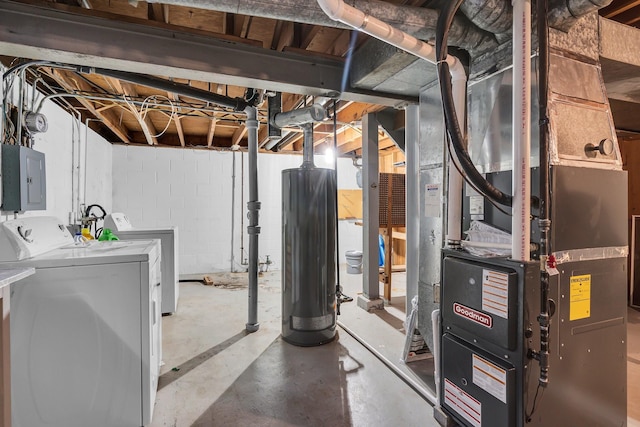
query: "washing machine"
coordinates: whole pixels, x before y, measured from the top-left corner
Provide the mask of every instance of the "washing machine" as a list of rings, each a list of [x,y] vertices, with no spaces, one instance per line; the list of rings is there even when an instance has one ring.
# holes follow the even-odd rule
[[[179,295],[178,240],[178,227],[173,226],[162,228],[142,228],[134,227],[127,216],[122,213],[113,213],[106,216],[104,222],[104,228],[109,228],[122,240],[138,240],[159,239],[161,242],[161,255],[162,260],[161,264],[162,280],[161,288],[162,294],[162,314],[171,314],[176,312]]]
[[[0,268],[35,267],[35,274],[11,287],[11,335],[12,427],[128,427],[148,425],[152,419],[161,359],[161,330],[160,255],[158,240],[76,243],[62,222],[52,217],[28,217],[0,223]]]

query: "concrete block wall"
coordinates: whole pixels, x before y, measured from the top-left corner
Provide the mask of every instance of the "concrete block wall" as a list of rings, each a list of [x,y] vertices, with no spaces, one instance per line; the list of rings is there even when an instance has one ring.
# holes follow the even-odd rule
[[[246,153],[235,152],[235,202],[232,210],[233,164],[234,153],[191,149],[114,145],[113,150],[113,212],[126,212],[135,227],[178,226],[180,235],[180,274],[201,274],[232,269],[231,234],[234,236],[233,254],[235,271],[243,271],[247,268],[241,263],[248,258],[249,240],[246,231],[246,203],[248,199],[248,159]],[[280,155],[260,153],[258,157],[259,200],[261,201],[259,251],[260,261],[266,261],[267,254],[272,264],[269,269],[281,269],[281,170],[300,167],[303,158],[299,155]],[[341,241],[351,242],[355,249],[361,249],[362,228],[342,221],[340,227]],[[348,158],[339,161],[339,185],[355,188],[355,169]],[[345,176],[340,171],[343,165],[346,169]],[[244,241],[244,252],[240,251]]]

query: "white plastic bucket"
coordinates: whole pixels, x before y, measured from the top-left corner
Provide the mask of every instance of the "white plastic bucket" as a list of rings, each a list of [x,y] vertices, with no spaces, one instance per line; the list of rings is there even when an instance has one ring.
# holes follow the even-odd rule
[[[362,267],[363,255],[361,251],[351,250],[350,251],[346,251],[345,256],[347,264],[347,274],[362,274]]]

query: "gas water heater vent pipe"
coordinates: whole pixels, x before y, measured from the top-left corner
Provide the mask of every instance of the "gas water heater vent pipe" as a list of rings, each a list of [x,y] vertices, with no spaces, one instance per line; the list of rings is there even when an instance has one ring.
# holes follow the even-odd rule
[[[414,55],[436,65],[436,52],[434,46],[420,40],[386,23],[347,4],[342,0],[317,0],[318,4],[330,18],[341,22]],[[446,238],[449,243],[456,244],[461,240],[461,227],[462,193],[463,179],[455,167],[450,167],[449,172],[447,228]],[[445,60],[448,65],[457,109],[461,122],[465,114],[466,96],[466,82],[467,78],[465,70],[461,62],[453,56],[449,55]],[[455,154],[451,152],[451,154],[455,161]]]
[[[531,0],[513,0],[513,80],[512,103],[513,130],[512,151],[513,166],[512,171],[513,196],[512,217],[512,259],[525,262],[530,260],[530,215],[531,209],[530,178],[530,164],[531,140],[530,133],[531,103]]]
[[[303,132],[303,161],[302,168],[314,168],[314,147],[313,143],[314,133],[314,128],[312,123],[308,123],[302,126]]]
[[[260,203],[258,197],[258,181],[257,164],[258,142],[258,131],[257,108],[253,106],[247,106],[244,110],[247,118],[246,125],[248,132],[248,160],[249,190],[249,200],[247,203],[249,224],[247,228],[249,236],[248,295],[248,321],[245,328],[249,332],[254,332],[259,329],[258,316],[258,249],[258,236],[260,232],[259,221],[259,217]]]
[[[309,168],[314,168],[313,123],[324,120],[327,116],[325,108],[321,105],[316,103],[309,106],[289,111],[276,114],[273,119],[275,126],[282,128],[290,126],[300,126],[303,130],[303,162],[302,167]]]

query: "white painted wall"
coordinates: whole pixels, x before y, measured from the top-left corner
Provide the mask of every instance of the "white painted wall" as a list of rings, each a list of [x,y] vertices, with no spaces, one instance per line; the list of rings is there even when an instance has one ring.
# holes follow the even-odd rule
[[[233,217],[234,249],[233,254],[235,270],[241,271],[247,268],[240,263],[248,258],[249,241],[247,233],[246,204],[248,197],[248,154],[239,152],[235,153],[236,175],[235,208],[232,213],[232,195],[233,153],[203,150],[115,145],[113,149],[113,211],[126,213],[135,227],[179,226],[180,239],[180,274],[200,274],[219,271],[229,271],[232,267],[231,235]],[[258,155],[259,199],[261,203],[260,217],[259,258],[264,262],[268,254],[272,264],[269,269],[281,269],[281,170],[299,167],[302,162],[301,155],[265,154]],[[362,249],[362,228],[346,222],[340,222],[341,241],[349,242],[349,249]],[[339,185],[355,189],[355,169],[348,158],[339,161]],[[244,166],[244,188],[242,184],[242,166]],[[243,241],[244,253],[240,250]]]
[[[57,217],[65,223],[69,222],[71,213],[79,210],[79,206],[85,203],[84,190],[86,173],[87,203],[99,203],[107,210],[111,210],[112,200],[112,145],[92,130],[87,131],[85,125],[51,101],[45,101],[41,110],[48,120],[48,129],[46,133],[37,134],[32,148],[45,154],[47,204],[47,210],[26,212],[19,216],[48,215]],[[14,216],[12,212],[3,212],[1,220],[12,219]],[[5,95],[17,101],[18,92],[15,90]],[[26,92],[29,106],[32,91],[30,87]],[[42,94],[37,94],[37,101],[41,98]],[[85,163],[85,151],[87,154]]]

